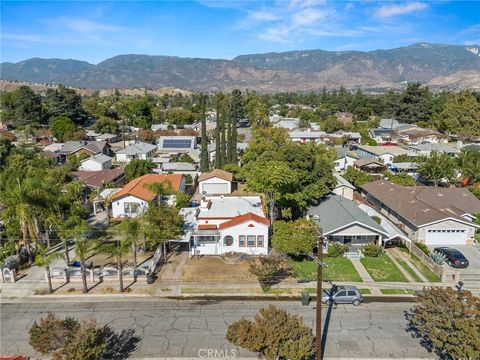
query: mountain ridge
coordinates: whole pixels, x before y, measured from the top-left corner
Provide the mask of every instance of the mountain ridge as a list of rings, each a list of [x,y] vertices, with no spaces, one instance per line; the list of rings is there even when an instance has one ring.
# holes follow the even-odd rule
[[[384,50],[360,51],[351,50],[339,51],[329,51],[319,49],[240,55],[232,59],[186,58],[175,56],[139,54],[121,54],[104,60],[95,65],[84,61],[72,59],[50,59],[32,58],[17,63],[5,62],[0,64],[0,79],[7,80],[47,83],[60,83],[75,87],[99,89],[120,88],[153,88],[172,87],[198,91],[228,91],[234,88],[253,89],[264,92],[281,91],[301,91],[318,90],[324,87],[337,88],[341,86],[348,88],[377,89],[402,88],[406,82],[419,81],[440,88],[457,88],[472,87],[472,82],[465,74],[472,73],[475,79],[480,72],[480,45],[457,45],[418,43],[404,47]],[[480,88],[480,84],[473,81],[473,88]]]

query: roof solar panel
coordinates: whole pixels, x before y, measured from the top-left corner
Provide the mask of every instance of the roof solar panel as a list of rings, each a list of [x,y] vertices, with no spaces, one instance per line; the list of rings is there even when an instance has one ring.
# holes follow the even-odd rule
[[[163,148],[183,148],[187,149],[192,147],[192,140],[188,139],[164,139],[163,142]]]

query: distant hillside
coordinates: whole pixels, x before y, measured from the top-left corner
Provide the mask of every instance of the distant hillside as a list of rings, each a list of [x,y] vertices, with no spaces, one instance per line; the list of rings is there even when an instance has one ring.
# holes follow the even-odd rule
[[[132,55],[119,55],[95,65],[76,60],[44,59],[35,58],[16,63],[0,63],[1,79],[48,83],[61,83],[74,87],[100,89],[123,88],[158,88],[169,87],[200,91],[230,90],[234,88],[248,88],[260,91],[289,91],[318,90],[325,86],[329,88],[345,87],[372,90],[404,87],[406,82],[419,81],[428,83],[437,88],[451,87],[456,88],[472,87],[480,89],[480,83],[471,80],[480,77],[480,46],[443,45],[423,43],[389,50],[378,50],[369,52],[309,50],[247,55],[238,56],[232,60],[185,58],[166,56]]]

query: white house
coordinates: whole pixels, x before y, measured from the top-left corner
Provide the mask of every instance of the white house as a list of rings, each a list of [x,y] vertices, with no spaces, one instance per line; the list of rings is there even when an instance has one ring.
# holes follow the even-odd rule
[[[335,172],[332,174],[336,177],[337,182],[336,186],[332,189],[332,192],[347,199],[352,200],[353,200],[353,196],[355,188],[355,187],[339,174]]]
[[[116,160],[119,162],[128,163],[132,160],[147,160],[152,158],[156,152],[157,146],[150,144],[142,142],[138,142],[127,146],[127,147],[116,152]]]
[[[216,169],[210,172],[202,173],[199,178],[199,193],[204,195],[221,194],[230,194],[232,191],[232,186],[233,176],[231,173],[218,169]]]
[[[79,166],[79,170],[86,171],[98,171],[102,170],[109,169],[112,167],[112,158],[101,153],[81,161],[81,165]]]
[[[357,154],[362,158],[368,158],[383,162],[385,164],[389,164],[393,162],[395,157],[401,155],[411,155],[416,156],[412,154],[407,150],[397,146],[378,146],[362,145],[357,147]]]
[[[480,227],[474,223],[475,213],[480,212],[480,202],[467,188],[446,188],[418,186],[414,187],[406,187],[381,180],[362,185],[362,194],[375,208],[403,230],[413,241],[423,243],[427,245],[465,245],[474,243],[475,230]]]
[[[462,151],[458,147],[454,146],[450,146],[446,144],[442,144],[422,143],[424,144],[412,145],[408,147],[409,151],[415,156],[425,156],[429,157],[433,151],[434,152],[443,153],[453,155],[457,155]]]
[[[337,158],[334,162],[334,168],[336,172],[342,172],[351,166],[353,167],[355,161],[359,159],[359,157],[354,153],[342,147],[335,147],[335,150],[337,154]]]
[[[186,219],[186,223],[191,223],[190,231],[186,235],[189,240],[190,255],[219,255],[230,252],[237,252],[252,255],[263,255],[268,254],[269,219],[265,217],[262,201],[259,196],[238,197],[221,196],[217,197],[203,197],[200,206],[196,208],[190,219]]]
[[[295,130],[289,132],[289,136],[291,141],[293,141],[303,143],[312,142],[319,143],[323,143],[323,139],[326,135],[326,133],[322,131],[307,131]]]
[[[185,177],[181,174],[147,174],[131,181],[111,197],[112,211],[113,218],[120,218],[137,217],[143,213],[147,208],[150,201],[158,200],[157,195],[148,186],[156,183],[163,184],[175,192],[181,192],[185,191]],[[170,205],[174,205],[176,201],[176,195],[171,195],[160,200]]]

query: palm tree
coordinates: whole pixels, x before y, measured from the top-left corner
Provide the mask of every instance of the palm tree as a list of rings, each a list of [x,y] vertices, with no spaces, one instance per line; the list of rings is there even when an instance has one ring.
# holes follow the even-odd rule
[[[43,245],[38,245],[37,252],[35,258],[35,263],[37,266],[44,267],[46,272],[48,285],[49,293],[52,293],[53,291],[50,272],[50,266],[55,260],[63,258],[61,254],[54,252],[48,254],[48,248]]]
[[[81,270],[83,285],[83,293],[86,293],[88,291],[86,275],[86,261],[92,252],[95,247],[95,243],[87,238],[87,234],[90,229],[89,225],[86,221],[82,221],[82,223],[75,227],[75,250],[76,256],[80,262],[81,266]]]
[[[133,255],[133,268],[134,278],[136,278],[137,260],[137,256],[138,240],[140,237],[142,231],[140,222],[136,219],[125,219],[120,225],[121,231],[125,234],[126,238],[131,244],[132,251]]]
[[[119,273],[119,288],[120,292],[124,292],[123,283],[123,264],[125,260],[125,256],[131,251],[131,246],[132,244],[130,240],[126,239],[122,239],[113,243],[108,243],[101,245],[100,250],[102,253],[107,254],[113,256],[117,264],[118,269]]]
[[[22,234],[22,241],[29,255],[29,264],[32,264],[32,254],[30,241],[39,239],[38,223],[38,198],[35,197],[37,190],[33,181],[29,181],[33,179],[20,180],[18,177],[11,187],[7,188],[2,197],[2,202],[7,206],[7,210],[14,216],[16,217],[20,225],[20,229]]]

